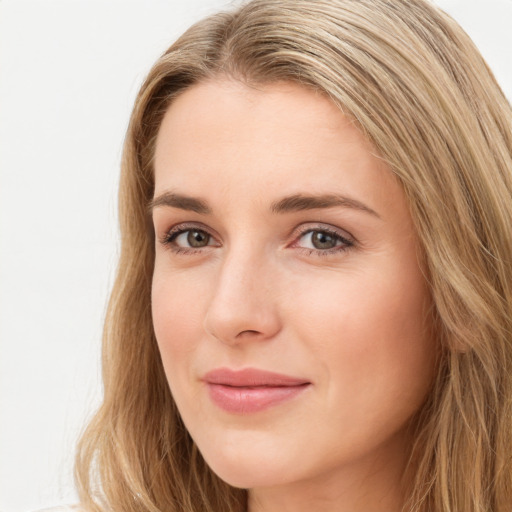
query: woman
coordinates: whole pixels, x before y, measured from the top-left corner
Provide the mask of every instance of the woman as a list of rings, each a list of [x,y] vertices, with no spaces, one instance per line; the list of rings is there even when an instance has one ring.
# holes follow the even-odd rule
[[[211,17],[190,28],[156,63],[137,97],[126,141],[120,189],[120,214],[123,243],[119,271],[111,299],[104,340],[104,403],[82,438],[77,461],[77,478],[84,510],[238,511],[317,510],[505,512],[512,502],[512,258],[512,151],[511,108],[468,36],[448,17],[424,0],[255,0],[234,12]]]

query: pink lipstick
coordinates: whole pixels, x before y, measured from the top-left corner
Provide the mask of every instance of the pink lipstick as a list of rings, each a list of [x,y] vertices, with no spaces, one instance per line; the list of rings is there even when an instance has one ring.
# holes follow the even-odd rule
[[[207,385],[210,397],[216,405],[228,412],[241,414],[258,412],[293,398],[304,391],[311,383],[307,380],[257,369],[249,368],[241,370],[233,370],[226,368],[220,368],[209,372],[202,379]]]

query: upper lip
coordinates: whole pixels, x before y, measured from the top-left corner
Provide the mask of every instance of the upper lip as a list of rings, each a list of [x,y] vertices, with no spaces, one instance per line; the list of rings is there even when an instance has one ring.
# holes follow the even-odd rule
[[[236,387],[285,387],[305,385],[311,383],[307,379],[299,378],[259,369],[253,368],[248,368],[237,370],[226,368],[220,368],[207,372],[204,376],[202,380],[210,384],[215,384]]]

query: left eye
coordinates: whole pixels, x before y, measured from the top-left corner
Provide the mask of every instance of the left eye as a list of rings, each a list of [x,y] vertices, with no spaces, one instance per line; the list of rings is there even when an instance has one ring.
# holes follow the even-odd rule
[[[174,235],[170,237],[169,242],[170,242],[179,247],[186,248],[200,248],[205,247],[211,244],[212,237],[206,232],[202,230],[194,229],[190,229],[188,230],[179,232]]]
[[[347,240],[338,234],[323,230],[309,230],[300,237],[299,245],[304,248],[319,250],[326,250],[345,247],[352,245],[350,241]]]

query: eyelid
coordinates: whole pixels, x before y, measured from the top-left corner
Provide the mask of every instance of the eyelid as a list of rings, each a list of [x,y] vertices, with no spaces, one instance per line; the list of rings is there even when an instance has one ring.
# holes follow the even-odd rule
[[[290,236],[295,240],[300,237],[307,233],[314,231],[325,232],[332,234],[341,238],[351,243],[356,243],[356,239],[350,233],[345,230],[335,226],[328,224],[316,222],[302,224],[293,230]]]
[[[181,234],[185,232],[195,230],[204,232],[217,242],[217,244],[205,246],[205,247],[220,246],[220,243],[218,241],[219,237],[213,231],[213,230],[200,222],[181,222],[183,223],[178,223],[165,230],[164,234],[159,238],[161,245],[172,245],[174,239]],[[198,249],[190,248],[192,250],[196,250]],[[186,249],[185,247],[180,249]]]
[[[321,257],[332,255],[337,255],[353,248],[356,244],[355,238],[348,232],[340,228],[328,224],[316,223],[313,224],[307,223],[298,227],[295,232],[292,243],[287,246],[293,248],[304,253],[308,256]],[[304,247],[299,245],[301,238],[308,234],[315,232],[323,232],[335,237],[340,244],[330,248],[322,249],[310,247]]]

